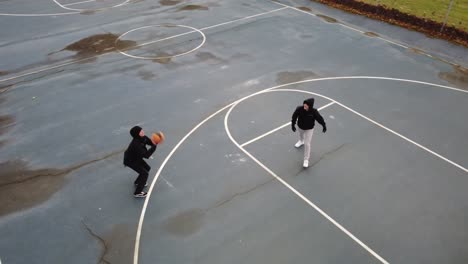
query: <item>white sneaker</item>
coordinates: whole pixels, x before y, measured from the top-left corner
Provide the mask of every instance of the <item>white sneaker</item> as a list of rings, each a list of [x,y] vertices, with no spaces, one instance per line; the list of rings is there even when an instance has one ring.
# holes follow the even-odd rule
[[[303,166],[304,168],[308,168],[309,164],[309,161],[308,160],[304,160]]]
[[[298,148],[302,146],[303,144],[304,146],[304,141],[299,140],[295,145],[296,148]]]

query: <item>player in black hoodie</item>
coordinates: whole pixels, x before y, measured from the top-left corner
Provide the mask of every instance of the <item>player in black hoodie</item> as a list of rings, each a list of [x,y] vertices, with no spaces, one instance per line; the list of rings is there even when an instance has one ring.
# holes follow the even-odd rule
[[[129,167],[138,173],[138,177],[135,181],[136,188],[134,193],[134,197],[141,198],[146,197],[147,193],[142,191],[146,185],[148,174],[151,168],[142,158],[148,159],[155,151],[158,145],[153,144],[151,140],[145,135],[141,127],[135,126],[130,130],[130,134],[133,139],[124,154],[124,160],[123,164]],[[148,150],[145,145],[149,145],[150,147]]]
[[[305,144],[304,153],[304,160],[303,167],[307,168],[309,164],[310,150],[311,141],[314,127],[316,121],[322,125],[324,134],[327,130],[325,122],[323,118],[320,114],[317,109],[313,108],[314,104],[314,98],[309,98],[304,101],[302,106],[298,106],[295,110],[293,114],[291,123],[293,132],[297,131],[295,126],[296,120],[299,127],[299,133],[300,137],[299,141],[295,145],[295,147],[298,148]]]

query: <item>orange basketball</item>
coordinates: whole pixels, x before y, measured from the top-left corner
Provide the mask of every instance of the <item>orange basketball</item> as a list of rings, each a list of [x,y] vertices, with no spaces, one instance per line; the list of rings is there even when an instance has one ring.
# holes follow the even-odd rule
[[[163,142],[164,140],[164,134],[161,132],[157,132],[159,133],[153,133],[151,139],[154,144],[159,144]]]

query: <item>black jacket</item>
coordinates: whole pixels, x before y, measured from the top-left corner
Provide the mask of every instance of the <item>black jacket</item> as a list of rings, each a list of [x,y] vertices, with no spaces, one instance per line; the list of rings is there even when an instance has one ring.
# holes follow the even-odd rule
[[[127,166],[130,164],[137,164],[141,163],[142,160],[143,162],[143,158],[147,159],[155,152],[157,145],[153,144],[151,140],[146,136],[142,137],[138,136],[134,136],[126,151],[124,153],[124,160],[123,164]],[[149,145],[150,147],[148,150],[145,145]]]
[[[309,106],[309,110],[307,111],[305,110],[303,105],[296,108],[292,116],[292,126],[296,125],[296,120],[298,125],[302,130],[306,130],[313,129],[315,125],[315,121],[316,121],[322,125],[322,127],[326,127],[325,121],[318,111],[317,109],[313,108],[314,102],[314,98],[310,98],[306,100],[303,102]]]

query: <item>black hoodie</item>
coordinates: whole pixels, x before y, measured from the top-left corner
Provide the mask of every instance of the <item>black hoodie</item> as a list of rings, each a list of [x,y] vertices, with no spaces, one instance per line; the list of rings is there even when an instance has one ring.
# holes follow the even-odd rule
[[[291,121],[293,126],[297,123],[300,129],[305,130],[313,129],[315,124],[315,120],[323,126],[321,127],[326,127],[325,121],[318,111],[317,109],[313,108],[314,104],[314,98],[310,98],[306,100],[303,102],[309,106],[309,110],[307,111],[305,110],[303,105],[297,107],[294,112],[292,116],[292,121]]]
[[[143,158],[148,159],[155,151],[157,146],[146,136],[142,137],[138,135],[140,134],[141,128],[136,126],[129,131],[133,139],[129,145],[127,149],[124,154],[124,165],[128,166],[130,164],[140,164]],[[146,145],[152,146],[149,149],[146,148]]]

